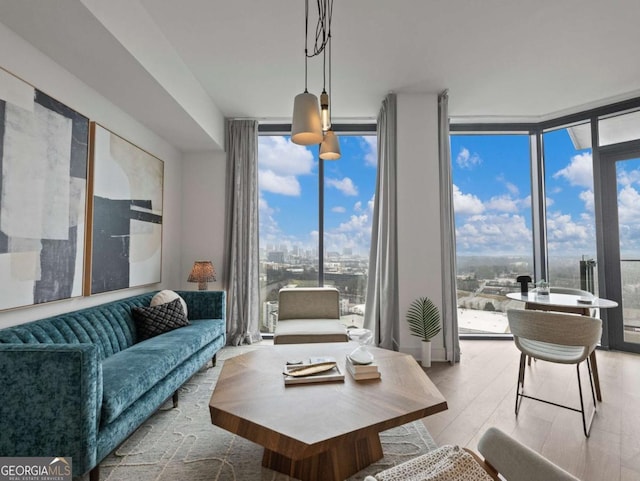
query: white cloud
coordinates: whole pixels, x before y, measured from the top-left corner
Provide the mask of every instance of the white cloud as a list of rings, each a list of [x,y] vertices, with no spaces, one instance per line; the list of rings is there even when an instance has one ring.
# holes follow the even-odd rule
[[[582,191],[579,195],[579,197],[584,203],[585,209],[589,212],[594,212],[594,192],[591,190],[584,190],[586,191]]]
[[[531,245],[532,233],[527,227],[523,216],[506,213],[497,214],[473,215],[466,219],[464,223],[456,228],[456,237],[458,254],[467,254],[491,253],[491,255],[524,254],[531,252]]]
[[[266,245],[268,240],[272,241],[275,239],[279,239],[282,233],[274,216],[276,210],[269,206],[267,202],[264,198],[260,197],[259,200],[259,223],[260,241],[262,245]]]
[[[296,177],[292,175],[282,176],[284,175],[279,175],[270,170],[261,170],[259,174],[259,186],[260,190],[282,195],[295,196],[299,196],[301,192],[301,187]]]
[[[346,211],[345,207],[341,206],[336,206],[332,208],[331,211],[337,213],[345,213]]]
[[[631,185],[640,181],[640,170],[638,169],[630,171],[630,172],[623,168],[618,171],[617,176],[617,180],[621,185],[626,186]]]
[[[295,176],[299,175],[310,174],[314,166],[314,158],[311,152],[304,147],[293,143],[281,136],[260,136],[258,141],[259,163],[260,170],[269,170],[279,175],[288,176]]]
[[[369,166],[376,167],[378,163],[377,154],[377,136],[363,136],[364,141],[366,144],[366,151],[364,159],[365,159],[365,164]]]
[[[499,174],[496,180],[499,182],[503,183],[508,192],[513,196],[518,196],[519,194],[519,189],[516,185],[511,182],[509,182],[506,178],[504,174]]]
[[[362,203],[361,201],[357,201],[354,205],[353,210],[356,212],[360,212],[362,209]]]
[[[516,196],[519,195],[519,188],[514,184],[510,182],[505,182],[505,185],[507,189],[511,194],[512,195]]]
[[[510,195],[502,195],[500,196],[494,196],[487,202],[484,205],[487,210],[492,210],[502,212],[509,212],[514,213],[518,212],[519,208],[519,202],[517,199],[513,199]]]
[[[634,187],[629,185],[620,189],[618,196],[618,207],[619,223],[623,224],[640,223],[640,209],[637,207],[640,206],[640,195]]]
[[[558,212],[550,214],[547,218],[547,231],[549,250],[570,250],[569,247],[575,247],[579,245],[583,245],[590,239],[589,231],[586,225],[575,222],[570,215]]]
[[[274,209],[269,206],[267,201],[261,196],[259,198],[259,211],[260,215],[271,215],[275,212]]]
[[[340,251],[345,248],[349,248],[353,249],[354,253],[365,256],[368,255],[370,246],[371,226],[371,217],[367,214],[352,215],[348,221],[342,223],[336,228],[325,231],[325,247],[327,250]]]
[[[592,157],[591,153],[581,153],[572,157],[568,166],[553,174],[554,179],[561,177],[565,178],[572,186],[577,186],[584,187],[589,189],[593,189],[593,180]]]
[[[454,183],[453,188],[453,201],[456,214],[468,215],[473,214],[481,214],[485,209],[479,198],[472,194],[463,194],[458,187]]]
[[[462,147],[456,158],[456,163],[462,168],[470,169],[479,164],[483,162],[480,157],[476,153],[472,154],[470,152],[466,147]]]
[[[329,178],[325,179],[325,185],[336,188],[337,189],[347,196],[354,196],[358,195],[358,191],[357,186],[354,185],[352,180],[348,177],[341,179]]]

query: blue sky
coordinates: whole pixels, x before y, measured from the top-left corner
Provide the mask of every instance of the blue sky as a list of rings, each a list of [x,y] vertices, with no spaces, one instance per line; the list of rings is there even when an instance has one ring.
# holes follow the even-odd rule
[[[529,135],[453,135],[451,141],[458,255],[531,255],[532,249],[529,149]],[[594,225],[591,150],[576,150],[565,128],[544,135],[547,229],[550,255],[570,255],[595,254],[595,232]]]
[[[283,244],[290,248],[296,246],[311,249],[317,248],[318,226],[318,146],[305,147],[293,144],[288,136],[259,136],[260,223],[260,245],[264,248],[271,244],[279,245]],[[368,256],[370,240],[372,200],[375,194],[376,164],[376,136],[340,136],[342,158],[336,161],[325,161],[325,249],[342,253],[344,248],[351,248],[356,255]]]
[[[525,135],[452,135],[451,140],[457,244],[458,255],[507,255],[532,256],[532,247],[529,150],[529,137]],[[259,141],[260,203],[260,244],[263,248],[270,244],[316,249],[318,241],[318,170],[317,147],[303,147],[291,143],[288,136],[260,136]],[[544,134],[544,144],[548,248],[550,256],[596,256],[591,149],[576,150],[566,128]],[[352,248],[354,253],[367,257],[370,243],[371,217],[376,175],[376,136],[340,136],[342,159],[325,162],[325,249],[342,253],[344,248]],[[623,240],[629,248],[640,252],[640,167],[640,161],[627,161],[618,170],[619,210]]]

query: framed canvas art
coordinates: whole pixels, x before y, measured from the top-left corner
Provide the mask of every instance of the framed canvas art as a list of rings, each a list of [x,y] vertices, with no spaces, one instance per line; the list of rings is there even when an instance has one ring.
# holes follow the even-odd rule
[[[0,309],[24,306],[71,298],[82,295],[86,206],[89,120],[82,115],[0,68]]]
[[[92,201],[90,205],[92,219],[91,238],[91,275],[85,286],[86,290],[93,294],[161,282],[161,274],[163,191],[163,176],[164,162],[96,123],[91,121],[91,171]]]

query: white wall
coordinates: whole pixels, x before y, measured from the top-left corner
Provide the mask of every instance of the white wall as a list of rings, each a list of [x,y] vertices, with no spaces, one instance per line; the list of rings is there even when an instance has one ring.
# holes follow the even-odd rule
[[[398,210],[399,290],[400,328],[399,349],[420,359],[420,339],[409,333],[406,313],[412,301],[421,296],[428,296],[442,312],[442,300],[439,191],[437,94],[397,94],[398,178]],[[442,333],[432,340],[432,360],[445,361]]]
[[[157,285],[125,290],[83,298],[78,298],[0,312],[0,328],[102,303],[159,288],[179,286],[182,275],[180,260],[182,197],[181,167],[182,161],[180,152],[132,118],[0,23],[0,66],[58,100],[163,160],[164,164],[163,258],[161,283]]]
[[[208,290],[219,290],[223,288],[225,276],[224,241],[225,219],[225,188],[226,156],[225,152],[213,152],[186,154],[184,158],[182,184],[183,197],[182,220],[182,241],[180,271],[180,284],[183,289],[192,290],[197,289],[197,284],[186,282],[189,274],[195,260],[211,260],[216,271],[217,281],[208,284]]]

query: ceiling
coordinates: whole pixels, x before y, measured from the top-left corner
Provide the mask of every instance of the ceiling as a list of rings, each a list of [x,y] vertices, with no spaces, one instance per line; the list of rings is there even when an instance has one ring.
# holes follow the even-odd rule
[[[333,120],[356,121],[375,118],[386,93],[435,93],[449,88],[450,116],[465,121],[507,120],[534,121],[640,95],[640,64],[637,60],[637,47],[640,43],[640,1],[630,0],[335,0],[333,17],[332,106]],[[220,144],[199,111],[205,97],[219,116],[290,122],[294,96],[304,90],[304,2],[300,0],[113,0],[107,3],[102,0],[0,0],[0,21],[102,95],[184,151],[208,149]],[[309,90],[317,94],[322,90],[321,58],[309,61]]]

